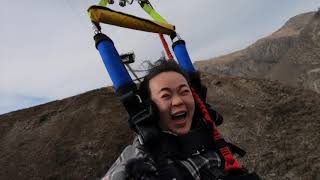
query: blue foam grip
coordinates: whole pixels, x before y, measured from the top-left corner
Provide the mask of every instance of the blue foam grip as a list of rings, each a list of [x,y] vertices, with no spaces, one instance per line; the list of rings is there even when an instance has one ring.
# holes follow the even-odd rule
[[[173,50],[178,61],[180,66],[187,72],[190,73],[195,73],[196,71],[194,67],[187,51],[186,47],[184,43],[177,43],[173,48]]]
[[[129,84],[132,84],[133,82],[128,72],[125,67],[122,63],[119,55],[112,41],[110,40],[102,40],[97,44],[97,48],[102,58],[102,59],[111,79],[116,90],[120,89],[119,88]]]

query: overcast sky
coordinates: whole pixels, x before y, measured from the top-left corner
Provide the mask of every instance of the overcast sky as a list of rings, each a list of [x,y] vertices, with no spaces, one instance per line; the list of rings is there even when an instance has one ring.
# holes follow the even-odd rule
[[[99,0],[27,0],[23,1],[1,0],[0,13],[0,114],[68,97],[99,88],[112,85],[92,39],[93,35],[90,22],[87,16],[86,9],[91,5],[95,4]],[[193,61],[202,60],[233,52],[244,48],[257,40],[270,34],[280,28],[289,18],[302,13],[317,10],[320,5],[320,0],[203,0],[150,0],[157,11],[167,19],[170,23],[175,25],[178,33],[186,40],[189,53]],[[135,31],[103,24],[103,30],[114,42],[119,53],[134,51],[138,60],[155,60],[161,56],[162,47],[157,34]],[[137,4],[121,8],[117,4],[109,7],[142,17],[149,18]]]

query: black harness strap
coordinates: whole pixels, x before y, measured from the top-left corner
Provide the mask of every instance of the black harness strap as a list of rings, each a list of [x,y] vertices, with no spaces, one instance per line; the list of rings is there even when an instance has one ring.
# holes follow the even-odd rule
[[[156,106],[155,108],[153,104],[147,104],[142,101],[138,95],[136,85],[132,83],[117,90],[117,95],[120,96],[121,101],[129,115],[128,123],[129,123],[130,128],[140,135],[143,144],[150,145],[154,143],[158,137],[159,131],[159,129],[157,125],[157,118],[155,118],[157,115]]]
[[[166,158],[177,159],[186,159],[191,156],[199,154],[207,150],[215,148],[214,144],[211,138],[211,129],[206,125],[204,121],[199,127],[194,129],[187,134],[178,136],[170,133],[165,132],[161,132],[157,142],[157,146],[149,147],[149,151],[158,159],[160,158],[164,159]]]

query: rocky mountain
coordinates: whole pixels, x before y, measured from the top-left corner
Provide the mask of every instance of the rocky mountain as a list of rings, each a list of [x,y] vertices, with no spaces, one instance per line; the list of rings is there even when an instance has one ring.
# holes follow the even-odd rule
[[[96,179],[104,175],[112,163],[126,145],[131,142],[133,135],[128,128],[125,111],[111,88],[103,88],[76,96],[23,110],[0,115],[0,179]],[[224,115],[225,121],[220,127],[221,131],[225,138],[248,151],[246,157],[241,160],[248,168],[257,171],[264,179],[295,180],[315,180],[320,178],[320,145],[320,105],[320,95],[312,91],[289,87],[276,82],[258,79],[222,77],[205,74],[203,80],[208,88],[208,101],[220,112]]]
[[[320,10],[317,12],[312,12],[299,15],[292,18],[282,27],[280,29],[269,36],[261,39],[255,43],[244,49],[233,53],[204,61],[200,61],[195,63],[198,68],[210,74],[247,77],[262,78],[266,78],[272,80],[277,80],[290,86],[303,87],[320,93]]]

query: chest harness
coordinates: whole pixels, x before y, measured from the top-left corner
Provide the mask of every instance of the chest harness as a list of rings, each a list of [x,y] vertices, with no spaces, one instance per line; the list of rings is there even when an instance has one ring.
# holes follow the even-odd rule
[[[140,0],[138,4],[155,20],[153,21],[120,12],[114,11],[108,8],[101,6],[93,6],[89,7],[88,11],[93,25],[95,45],[99,52],[111,79],[117,95],[123,104],[129,115],[129,125],[141,138],[141,142],[148,146],[158,141],[161,134],[156,124],[155,108],[145,102],[140,98],[137,86],[131,78],[112,41],[109,37],[102,33],[99,23],[104,23],[144,31],[158,33],[169,59],[173,60],[170,50],[162,34],[170,35],[172,42],[172,48],[179,64],[182,69],[187,72],[191,80],[192,92],[196,104],[209,130],[193,133],[190,137],[180,138],[175,138],[174,143],[166,141],[173,144],[179,141],[180,147],[173,148],[169,152],[173,154],[180,152],[182,146],[182,158],[203,150],[213,148],[217,149],[224,163],[224,170],[226,174],[237,172],[246,172],[245,168],[232,155],[231,150],[243,156],[245,152],[239,148],[226,142],[223,138],[217,127],[222,121],[222,117],[207,104],[205,103],[206,95],[206,87],[201,84],[199,74],[194,68],[186,48],[185,42],[175,31],[175,27],[169,23],[154,10],[149,1],[145,0]],[[204,139],[201,137],[210,137],[213,139]],[[191,144],[189,139],[194,139]]]

